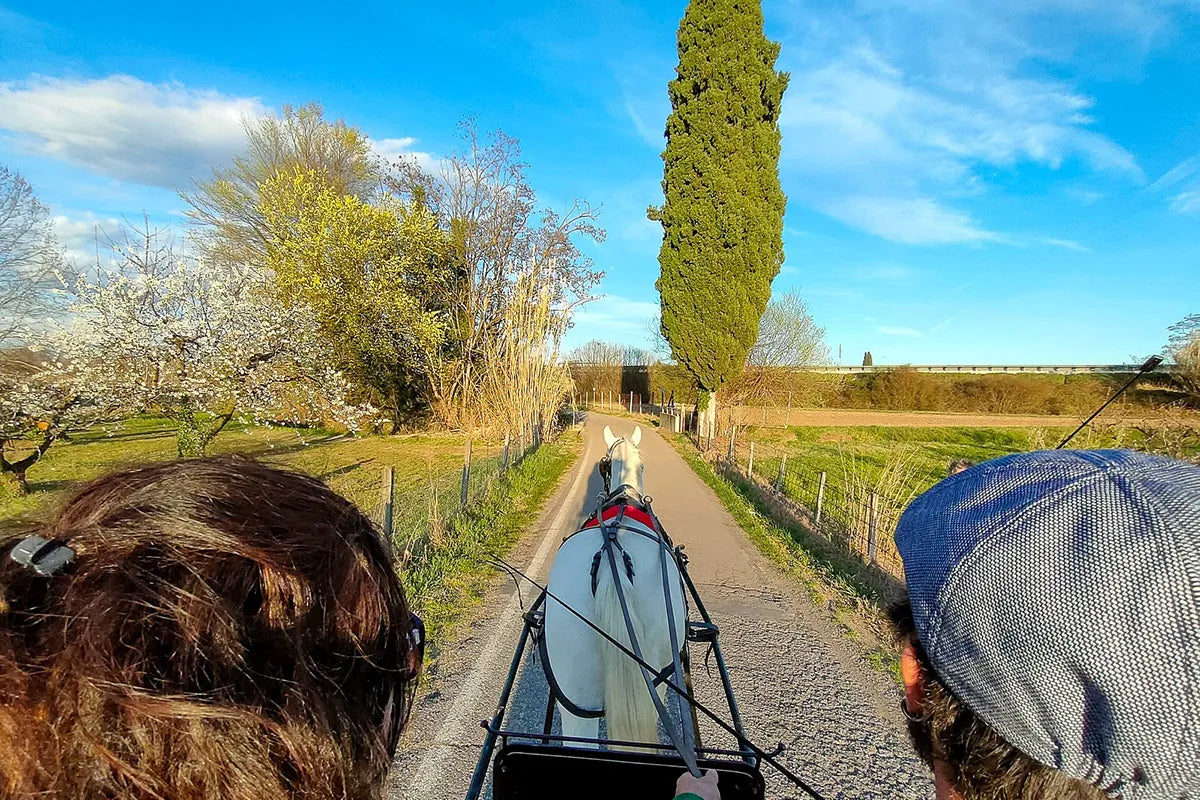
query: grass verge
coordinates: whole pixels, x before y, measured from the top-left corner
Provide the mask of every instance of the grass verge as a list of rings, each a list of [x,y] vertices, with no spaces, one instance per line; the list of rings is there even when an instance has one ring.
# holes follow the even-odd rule
[[[708,485],[751,540],[769,560],[803,585],[815,605],[826,610],[839,628],[859,646],[869,664],[898,677],[898,662],[890,640],[890,625],[886,616],[886,607],[890,601],[887,592],[881,590],[878,575],[862,562],[822,537],[797,524],[791,524],[777,519],[758,491],[747,481],[736,476],[729,478],[717,473],[713,466],[704,460],[685,435],[667,437],[692,470]]]
[[[370,436],[352,437],[318,429],[302,429],[231,424],[212,444],[213,454],[239,452],[273,465],[315,476],[371,514],[380,499],[382,467],[394,466],[398,505],[405,492],[428,494],[428,486],[447,484],[457,491],[465,436],[442,433],[427,433],[398,436]],[[175,428],[169,420],[147,416],[127,419],[117,424],[76,433],[69,442],[57,442],[29,472],[30,492],[24,495],[13,495],[5,482],[0,482],[0,524],[11,518],[33,517],[49,511],[80,483],[111,471],[176,458]],[[473,458],[496,457],[500,443],[477,443]]]
[[[440,643],[452,640],[455,629],[480,602],[495,571],[485,563],[488,556],[505,554],[555,489],[560,479],[579,455],[582,439],[579,431],[567,431],[554,440],[545,443],[512,468],[477,502],[449,522],[442,543],[429,548],[424,557],[403,569],[403,580],[414,607],[426,623],[430,645],[427,665],[435,671]]]
[[[410,599],[429,627],[431,664],[436,657],[438,643],[453,635],[453,627],[482,596],[491,571],[479,562],[486,554],[505,553],[578,455],[582,439],[577,431],[569,431],[536,449],[500,477],[501,441],[475,441],[472,452],[471,502],[457,512],[465,436],[445,433],[350,437],[316,429],[267,428],[231,425],[216,439],[213,453],[238,452],[319,478],[378,521],[383,466],[392,466],[395,481],[393,539],[401,556],[410,543],[421,541],[420,556],[401,566]],[[80,483],[113,470],[176,458],[175,431],[169,420],[139,416],[108,427],[81,432],[51,448],[44,459],[30,471],[30,493],[15,496],[0,482],[0,528],[46,516]]]

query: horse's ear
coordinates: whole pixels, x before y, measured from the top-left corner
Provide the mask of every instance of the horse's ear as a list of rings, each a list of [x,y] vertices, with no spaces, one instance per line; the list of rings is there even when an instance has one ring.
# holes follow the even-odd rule
[[[635,428],[630,438],[630,440],[635,447],[638,447],[640,444],[642,433],[640,425],[634,427]]]
[[[611,447],[617,440],[617,438],[612,431],[610,426],[606,425],[603,430],[606,447]]]

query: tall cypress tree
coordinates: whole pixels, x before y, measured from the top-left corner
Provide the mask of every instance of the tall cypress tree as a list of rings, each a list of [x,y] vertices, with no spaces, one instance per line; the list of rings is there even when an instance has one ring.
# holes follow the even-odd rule
[[[764,36],[761,0],[691,0],[678,29],[678,76],[667,86],[673,110],[667,121],[663,187],[666,201],[661,209],[650,209],[650,217],[662,223],[664,236],[659,258],[661,273],[656,285],[661,297],[661,327],[676,359],[692,373],[699,388],[710,396],[741,369],[757,336],[759,321],[770,296],[770,286],[783,262],[782,231],[786,200],[779,182],[780,132],[777,119],[789,76],[774,69],[781,47]],[[715,396],[708,404],[707,421],[711,426],[715,411]]]

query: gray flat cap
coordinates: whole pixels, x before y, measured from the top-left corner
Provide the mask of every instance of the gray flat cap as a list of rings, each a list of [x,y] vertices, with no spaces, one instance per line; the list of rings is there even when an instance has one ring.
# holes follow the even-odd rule
[[[1200,467],[1131,451],[1057,451],[1017,454],[984,463],[943,481],[916,499],[903,514],[896,534],[919,638],[942,682],[1000,735],[1033,759],[1093,784],[1110,794],[1135,800],[1200,798]]]

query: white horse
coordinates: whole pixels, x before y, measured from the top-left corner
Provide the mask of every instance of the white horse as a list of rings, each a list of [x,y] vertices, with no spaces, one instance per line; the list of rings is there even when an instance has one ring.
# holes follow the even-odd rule
[[[658,743],[658,715],[639,666],[610,642],[603,639],[554,599],[547,598],[544,634],[544,666],[558,700],[564,736],[598,740],[600,714],[606,718],[608,740]],[[644,660],[657,669],[670,667],[673,659],[661,561],[664,547],[648,516],[634,505],[627,508],[621,524],[634,530],[618,530],[616,557],[629,614]],[[626,621],[606,553],[599,561],[593,595],[593,561],[605,542],[599,526],[586,527],[566,540],[558,551],[548,579],[548,590],[631,650]],[[616,437],[607,425],[603,432],[611,464],[610,488],[631,487],[642,498],[644,466],[638,448],[642,432],[638,426],[626,440]],[[684,647],[686,624],[682,578],[674,560],[667,551],[666,566],[676,643]],[[628,555],[634,574],[630,580],[621,550]],[[658,686],[660,698],[665,698],[665,687]]]

